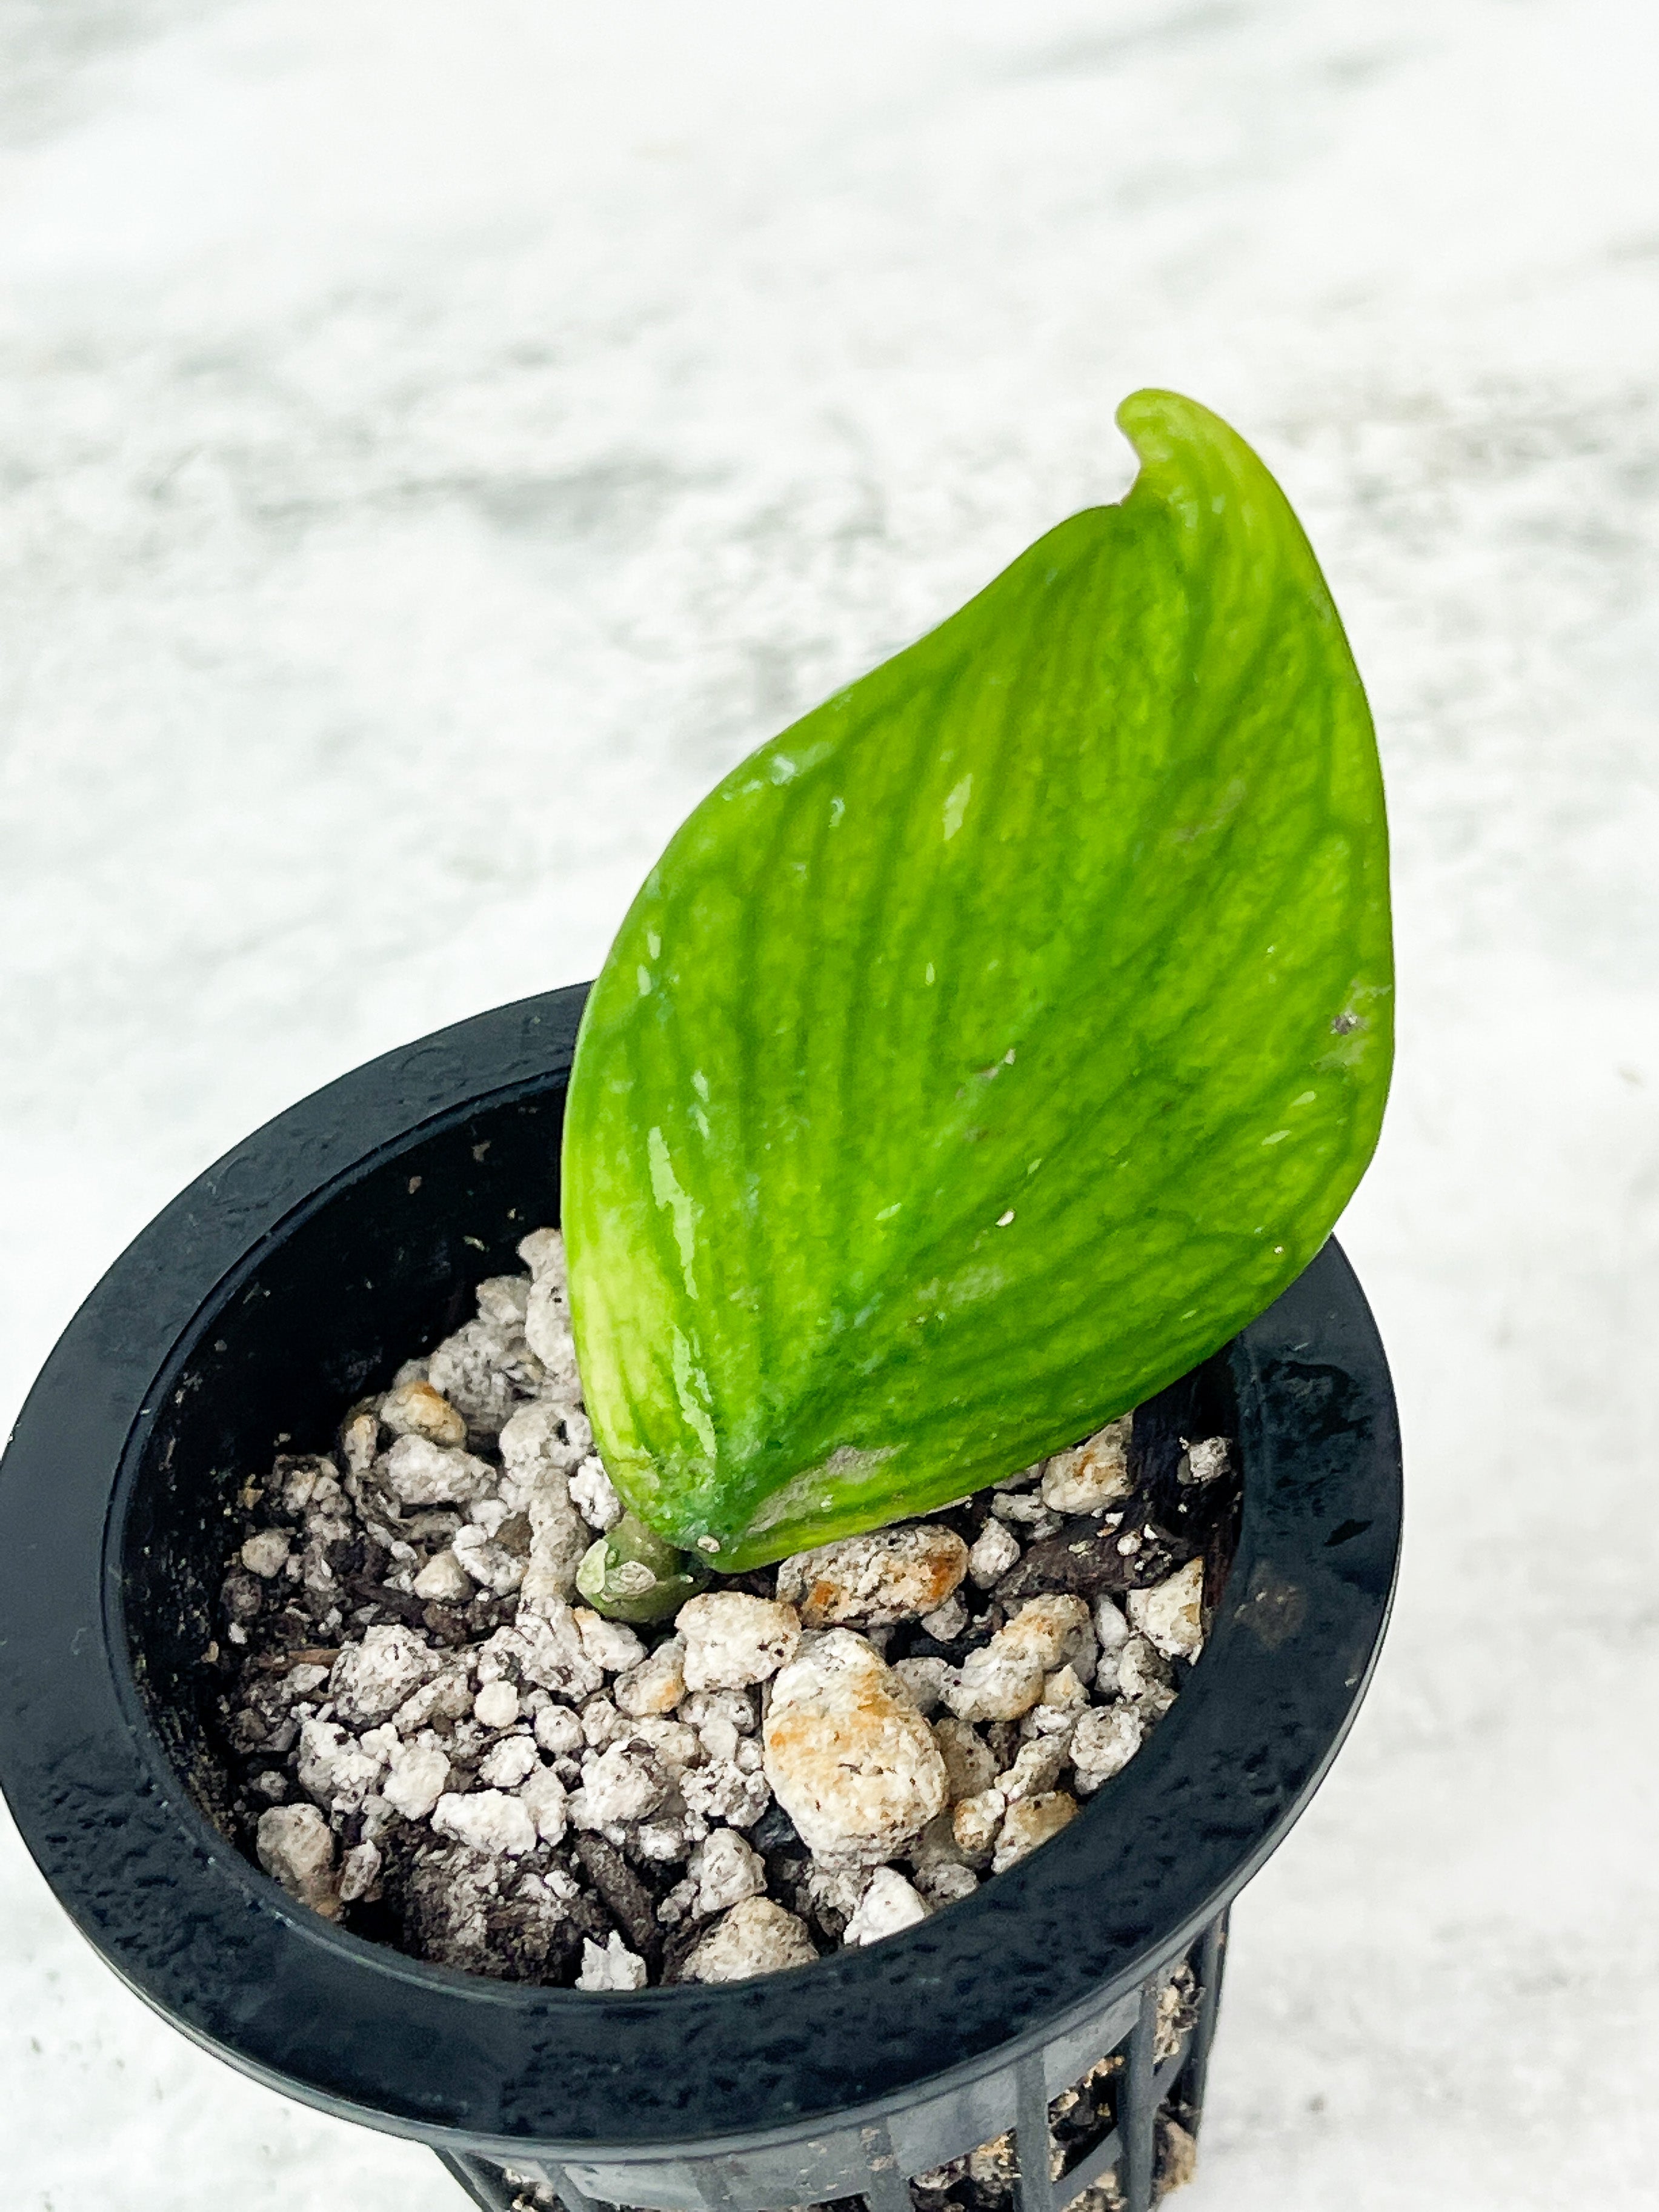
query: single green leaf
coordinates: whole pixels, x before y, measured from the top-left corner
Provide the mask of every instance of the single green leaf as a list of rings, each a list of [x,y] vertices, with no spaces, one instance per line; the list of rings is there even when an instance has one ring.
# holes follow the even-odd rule
[[[1060,524],[950,620],[755,752],[692,813],[636,898],[586,1006],[569,1096],[563,1178],[573,1321],[594,1431],[613,1480],[639,1516],[730,1571],[942,1503],[1061,1448],[1188,1370],[1271,1303],[1321,1246],[1374,1150],[1390,1069],[1392,986],[1383,802],[1371,723],[1339,619],[1302,530],[1260,459],[1213,414],[1173,393],[1140,392],[1118,414],[1142,465],[1127,497]]]

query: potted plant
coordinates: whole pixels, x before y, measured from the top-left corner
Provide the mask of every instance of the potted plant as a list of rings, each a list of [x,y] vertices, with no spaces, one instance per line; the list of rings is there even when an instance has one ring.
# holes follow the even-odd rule
[[[1061,525],[951,622],[762,750],[696,811],[640,896],[598,984],[481,1017],[356,1073],[282,1117],[191,1187],[118,1262],[66,1333],[19,1421],[0,1486],[4,1784],[26,1837],[61,1899],[118,1972],[184,2030],[256,2076],[325,2108],[431,2142],[482,2204],[551,2189],[566,2201],[761,2208],[858,2195],[890,2209],[951,2201],[957,2160],[991,2145],[968,2191],[1038,2211],[1095,2186],[1144,2206],[1154,2185],[1160,2102],[1196,2124],[1228,1900],[1282,1837],[1336,1752],[1381,1643],[1398,1547],[1398,1443],[1382,1349],[1329,1228],[1370,1156],[1387,1083],[1389,978],[1381,792],[1364,701],[1313,558],[1277,488],[1241,441],[1191,402],[1142,393],[1122,411],[1143,470],[1126,501]],[[225,1841],[226,1548],[273,1452],[326,1444],[347,1410],[461,1322],[472,1286],[511,1272],[526,1232],[563,1218],[576,1351],[603,1463],[633,1512],[582,1563],[581,1592],[611,1615],[662,1616],[709,1577],[744,1577],[1006,1480],[1149,1400],[1237,1443],[1243,1514],[1201,1661],[1143,1752],[1042,1847],[896,1935],[756,1979],[595,1992],[423,1965],[312,1911]]]

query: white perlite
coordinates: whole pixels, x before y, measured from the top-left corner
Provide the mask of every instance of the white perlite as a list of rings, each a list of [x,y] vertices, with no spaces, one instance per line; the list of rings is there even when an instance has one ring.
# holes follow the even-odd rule
[[[627,1948],[619,1935],[612,1931],[603,1948],[589,1938],[584,1939],[582,1966],[574,1986],[584,1990],[630,1990],[646,1987],[648,1977],[646,1960]]]
[[[818,1954],[804,1921],[769,1899],[755,1897],[736,1905],[691,1953],[682,1972],[686,1981],[709,1983],[737,1981],[812,1962]]]
[[[957,1717],[944,1717],[933,1723],[933,1734],[945,1765],[949,1800],[954,1803],[990,1787],[997,1772],[996,1759],[974,1725]]]
[[[588,1754],[582,1765],[582,1787],[572,1805],[572,1815],[580,1826],[605,1826],[638,1821],[659,1808],[667,1794],[669,1784],[665,1769],[648,1747],[630,1736],[612,1745],[602,1753]]]
[[[963,1798],[955,1805],[951,1815],[951,1834],[957,1850],[969,1863],[979,1865],[988,1860],[1007,1808],[1007,1801],[1002,1791],[992,1785]]]
[[[480,1442],[494,1440],[527,1395],[535,1395],[549,1379],[545,1369],[530,1348],[518,1323],[488,1320],[481,1316],[439,1345],[428,1361],[428,1380],[464,1414],[471,1437]]]
[[[921,1922],[927,1916],[928,1905],[913,1886],[890,1865],[876,1868],[858,1906],[847,1924],[844,1940],[849,1946],[866,1946]]]
[[[948,1644],[955,1641],[965,1630],[969,1618],[967,1609],[959,1595],[953,1595],[944,1605],[922,1618],[921,1625],[925,1632],[939,1642]]]
[[[248,1539],[240,1548],[241,1564],[250,1571],[264,1578],[270,1578],[282,1572],[288,1564],[290,1549],[288,1536],[280,1530],[269,1529],[261,1531]]]
[[[386,1455],[383,1464],[386,1483],[398,1499],[407,1508],[467,1504],[491,1483],[492,1472],[485,1462],[465,1451],[447,1448],[418,1433],[400,1435]]]
[[[574,1572],[589,1543],[623,1509],[594,1451],[569,1350],[558,1235],[538,1231],[520,1248],[534,1277],[494,1276],[479,1286],[479,1317],[349,1413],[334,1459],[284,1457],[266,1485],[250,1485],[224,1595],[243,1671],[226,1706],[226,1738],[243,1765],[240,1836],[293,1899],[332,1919],[366,1904],[396,1916],[406,1948],[452,1966],[616,1991],[659,1980],[726,1981],[807,1963],[826,1947],[875,1943],[960,1900],[1040,1846],[1128,1763],[1176,1694],[1176,1671],[1202,1649],[1204,1565],[1195,1558],[1124,1597],[1045,1592],[1029,1547],[1123,1497],[1132,1457],[1127,1422],[931,1516],[819,1547],[781,1563],[770,1585],[713,1586],[667,1621],[636,1629],[579,1602]],[[1204,1513],[1231,1464],[1224,1439],[1188,1443],[1178,1480]],[[1146,1540],[1153,1509],[1137,1498],[1104,1527]],[[282,1634],[261,1644],[261,1622],[281,1616]]]
[[[459,1412],[424,1379],[416,1377],[393,1389],[380,1403],[378,1419],[398,1437],[419,1436],[441,1447],[461,1447],[466,1441],[466,1423]]]
[[[482,1726],[494,1729],[504,1729],[511,1727],[519,1717],[520,1701],[518,1690],[505,1677],[497,1677],[483,1684],[474,1701],[474,1716]]]
[[[774,1683],[764,1729],[765,1776],[810,1850],[831,1863],[875,1865],[898,1856],[947,1801],[945,1759],[926,1722],[871,1644],[849,1630],[833,1629],[813,1637]]]
[[[470,1795],[446,1794],[438,1799],[432,1815],[432,1826],[440,1835],[447,1835],[476,1850],[493,1855],[520,1856],[534,1848],[537,1831],[529,1808],[519,1799],[497,1790],[485,1790]]]
[[[918,1711],[925,1716],[932,1713],[939,1704],[951,1671],[945,1661],[925,1656],[897,1661],[891,1669]]]
[[[574,1618],[585,1650],[605,1674],[623,1674],[642,1663],[647,1650],[634,1629],[584,1607],[575,1610]]]
[[[969,1553],[969,1571],[976,1587],[988,1589],[1021,1558],[1020,1544],[1003,1522],[994,1517],[988,1522]]]
[[[412,1822],[427,1819],[448,1786],[451,1768],[446,1753],[434,1743],[428,1745],[416,1742],[403,1744],[392,1755],[390,1770],[381,1792],[396,1812]]]
[[[686,1878],[671,1891],[659,1907],[658,1918],[668,1926],[689,1918],[704,1918],[727,1910],[748,1898],[763,1894],[767,1885],[763,1861],[736,1831],[719,1828],[692,1850]]]
[[[492,1789],[514,1790],[539,1770],[540,1760],[537,1747],[530,1735],[517,1734],[504,1737],[488,1750],[478,1763],[477,1774],[479,1781]]]
[[[498,1630],[478,1652],[478,1670],[481,1680],[497,1676],[519,1679],[574,1703],[580,1703],[600,1690],[604,1679],[603,1669],[586,1650],[572,1608],[562,1599],[550,1598],[520,1606],[514,1626]]]
[[[551,1846],[562,1841],[569,1824],[566,1786],[555,1768],[540,1765],[531,1771],[519,1790],[520,1800],[533,1820],[540,1841]]]
[[[603,1534],[623,1516],[623,1504],[597,1455],[586,1458],[568,1480],[568,1497],[591,1532]]]
[[[1178,1478],[1182,1483],[1200,1486],[1215,1481],[1228,1473],[1231,1464],[1232,1441],[1224,1437],[1194,1441],[1187,1449]]]
[[[1090,1796],[1123,1768],[1143,1744],[1146,1723],[1142,1712],[1133,1706],[1121,1703],[1092,1710],[1081,1717],[1071,1738],[1070,1748],[1079,1793]]]
[[[997,1838],[992,1860],[992,1873],[1000,1873],[1024,1858],[1077,1816],[1079,1807],[1068,1793],[1054,1791],[1010,1804]]]
[[[574,1346],[569,1320],[568,1283],[562,1237],[556,1231],[544,1230],[533,1232],[520,1243],[518,1252],[531,1270],[531,1282],[525,1301],[523,1325],[529,1349],[543,1366],[548,1382],[555,1392],[575,1399],[580,1395]]]
[[[571,1479],[591,1455],[592,1433],[585,1416],[575,1406],[539,1401],[520,1408],[502,1426],[499,1442],[504,1471],[501,1486],[501,1502],[529,1520],[530,1543],[521,1586],[526,1601],[574,1596],[576,1571],[592,1534],[571,1498]]]
[[[1012,1765],[997,1776],[995,1784],[1009,1803],[1034,1799],[1050,1791],[1060,1778],[1069,1758],[1067,1740],[1059,1735],[1036,1736],[1022,1745]]]
[[[1110,1423],[1079,1445],[1049,1459],[1044,1469],[1039,1492],[1045,1505],[1063,1515],[1100,1514],[1115,1500],[1127,1496],[1133,1486],[1127,1460],[1132,1421],[1128,1416]]]
[[[592,1428],[578,1405],[539,1398],[525,1405],[504,1424],[497,1443],[505,1474],[501,1491],[520,1506],[532,1490],[567,1480],[592,1454]]]
[[[360,1642],[344,1646],[333,1667],[328,1686],[340,1715],[349,1722],[370,1722],[391,1715],[442,1664],[439,1657],[413,1630],[393,1623],[367,1627]]]
[[[450,1605],[463,1603],[473,1595],[474,1581],[453,1549],[447,1548],[436,1553],[414,1577],[410,1587],[414,1595],[424,1600]]]
[[[959,1717],[975,1722],[1017,1719],[1039,1701],[1046,1675],[1066,1659],[1092,1664],[1094,1641],[1088,1607],[1082,1599],[1064,1595],[1033,1598],[981,1648],[969,1654],[957,1680],[945,1686],[944,1700]]]
[[[568,1707],[549,1704],[536,1714],[534,1723],[534,1734],[540,1747],[553,1756],[568,1756],[580,1750],[585,1740],[580,1717]]]
[[[968,1549],[960,1536],[947,1528],[924,1522],[848,1539],[785,1559],[778,1568],[777,1595],[797,1608],[801,1626],[809,1630],[836,1625],[890,1626],[932,1613],[951,1596],[968,1569]]]
[[[345,1853],[342,1862],[339,1887],[339,1900],[343,1905],[378,1896],[382,1855],[377,1844],[366,1839]]]
[[[684,1675],[688,1688],[694,1690],[746,1687],[771,1677],[789,1659],[801,1639],[800,1622],[793,1607],[738,1592],[708,1592],[691,1599],[681,1607],[675,1626],[684,1642]]]
[[[345,1814],[356,1813],[378,1785],[386,1768],[386,1754],[352,1738],[340,1723],[307,1718],[301,1728],[297,1772],[299,1784],[319,1804]]]
[[[261,1816],[258,1827],[257,1849],[260,1864],[294,1898],[325,1918],[337,1917],[340,1906],[337,1880],[334,1872],[335,1841],[322,1814],[314,1805],[305,1804],[271,1808]]]
[[[526,1322],[532,1285],[520,1277],[502,1276],[485,1279],[478,1285],[476,1295],[481,1320],[506,1329],[521,1329]]]
[[[1194,1660],[1201,1651],[1205,1635],[1202,1618],[1203,1561],[1194,1559],[1154,1588],[1130,1592],[1127,1601],[1129,1622],[1165,1657]]]
[[[686,1645],[683,1636],[672,1635],[641,1662],[619,1674],[612,1692],[619,1711],[634,1717],[667,1715],[685,1698],[684,1660]]]
[[[525,1561],[491,1540],[481,1526],[467,1525],[457,1531],[452,1549],[453,1556],[472,1582],[497,1595],[505,1595],[518,1589],[524,1579]]]
[[[1161,1714],[1174,1699],[1173,1674],[1168,1662],[1146,1637],[1133,1633],[1126,1641],[1117,1661],[1117,1685],[1121,1697],[1142,1708],[1154,1707]]]

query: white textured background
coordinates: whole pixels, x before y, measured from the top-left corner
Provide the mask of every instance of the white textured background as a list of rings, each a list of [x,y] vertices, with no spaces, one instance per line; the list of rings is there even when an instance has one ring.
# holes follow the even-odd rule
[[[1659,24],[1640,0],[1061,0],[574,5],[574,0],[7,0],[0,9],[0,558],[5,565],[0,696],[0,1413],[13,1407],[79,1297],[174,1188],[268,1115],[366,1056],[476,1009],[592,972],[634,886],[681,813],[742,750],[951,607],[1053,520],[1127,481],[1113,405],[1146,380],[1190,390],[1257,442],[1308,522],[1372,690],[1389,779],[1398,864],[1403,1058],[1382,1152],[1344,1228],[1394,1354],[1408,1438],[1413,1520],[1397,1625],[1370,1707],[1317,1805],[1242,1905],[1194,2212],[1636,2212],[1659,2170],[1655,1333],[1659,1316]],[[237,2079],[152,2021],[81,1946],[8,1831],[0,1866],[0,2166],[18,2212],[445,2212],[460,2200],[427,2153],[323,2121]]]

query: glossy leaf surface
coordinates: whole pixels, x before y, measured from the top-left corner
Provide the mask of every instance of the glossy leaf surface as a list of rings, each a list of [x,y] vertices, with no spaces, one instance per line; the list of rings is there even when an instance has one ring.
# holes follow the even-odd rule
[[[754,753],[693,812],[641,891],[588,1002],[570,1091],[563,1172],[573,1312],[587,1401],[608,1468],[637,1515],[730,1570],[946,1501],[1064,1446],[1189,1369],[1267,1305],[1322,1243],[1374,1149],[1391,1065],[1391,975],[1383,800],[1370,714],[1338,618],[1304,536],[1261,462],[1218,417],[1174,394],[1144,392],[1119,410],[1142,467],[1122,503],[1081,513],[1048,534],[957,615]]]

